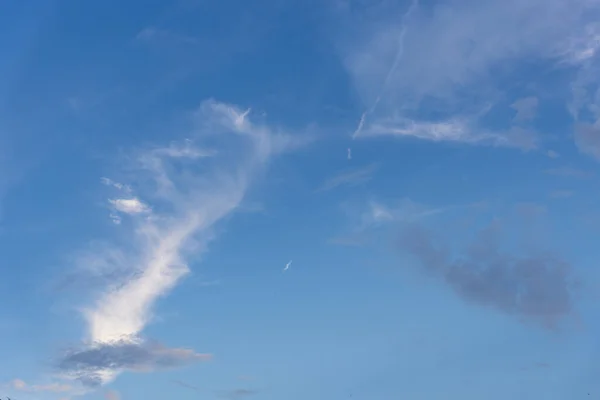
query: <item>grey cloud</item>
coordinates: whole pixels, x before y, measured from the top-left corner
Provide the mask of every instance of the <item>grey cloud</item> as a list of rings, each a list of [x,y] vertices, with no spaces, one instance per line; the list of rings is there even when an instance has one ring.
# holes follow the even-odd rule
[[[506,253],[502,249],[500,241],[501,229],[495,224],[479,232],[473,243],[465,250],[453,257],[448,250],[436,243],[434,235],[418,226],[413,226],[402,233],[398,245],[399,249],[415,257],[423,271],[440,279],[446,284],[459,296],[466,301],[488,307],[509,314],[528,319],[549,328],[555,327],[560,320],[573,312],[572,296],[573,283],[571,279],[571,267],[568,263],[553,255],[543,254],[522,257]]]
[[[135,372],[146,372],[177,367],[196,362],[211,359],[210,355],[197,353],[190,349],[174,348],[168,348],[156,343],[143,343],[121,340],[108,343],[98,343],[84,348],[67,351],[59,361],[56,366],[59,371],[78,380],[83,384],[91,387],[100,386],[104,381],[103,375],[108,371],[118,371],[127,370]]]
[[[575,142],[579,150],[583,153],[591,156],[600,161],[600,126],[589,124],[581,123],[576,126],[575,131]]]
[[[511,106],[516,112],[514,119],[517,122],[522,122],[534,119],[536,115],[538,105],[538,101],[537,97],[529,97],[516,100]]]

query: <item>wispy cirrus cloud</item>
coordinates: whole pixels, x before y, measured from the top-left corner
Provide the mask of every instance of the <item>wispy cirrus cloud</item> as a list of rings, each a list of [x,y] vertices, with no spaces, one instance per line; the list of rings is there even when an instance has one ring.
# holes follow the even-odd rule
[[[102,183],[107,186],[116,188],[117,189],[124,192],[129,193],[131,192],[131,187],[115,181],[111,179],[106,177],[102,177],[101,180]]]
[[[449,209],[448,207],[429,207],[407,198],[405,198],[392,204],[385,204],[381,202],[373,201],[369,202],[366,209],[362,214],[361,218],[363,227],[367,227],[394,222],[395,223],[411,223],[427,217],[439,214]]]
[[[438,121],[422,121],[406,118],[383,118],[373,123],[361,132],[361,136],[387,136],[410,137],[427,140],[434,142],[458,142],[472,144],[520,148],[526,150],[531,150],[538,147],[538,136],[535,131],[516,126],[512,127],[505,131],[493,131],[482,128],[468,118],[461,118]]]
[[[575,87],[584,92],[575,108],[579,110],[582,103],[589,104],[590,96],[589,83],[598,82],[597,66],[600,31],[596,16],[600,11],[600,4],[593,0],[578,0],[571,2],[556,0],[503,1],[487,0],[475,2],[464,0],[451,0],[442,2],[381,2],[368,5],[350,0],[336,10],[336,18],[348,27],[339,42],[344,61],[366,110],[360,117],[354,137],[368,137],[372,135],[392,135],[398,137],[412,137],[436,142],[449,141],[473,144],[504,145],[529,149],[543,137],[530,128],[526,130],[520,125],[531,122],[540,99],[534,93],[522,98],[525,87],[514,74],[533,60],[544,67],[564,70],[573,75],[581,74]],[[481,105],[517,109],[517,116],[503,129],[490,130],[485,118],[489,109]],[[572,85],[569,81],[562,89],[569,91]]]
[[[83,259],[96,266],[95,275],[110,277],[106,286],[83,312],[87,327],[87,335],[82,346],[65,352],[56,364],[58,373],[65,379],[77,380],[87,386],[97,386],[112,381],[119,373],[127,371],[140,372],[172,367],[205,360],[210,357],[187,349],[168,348],[145,340],[140,334],[152,319],[152,312],[155,302],[174,288],[189,272],[186,260],[191,254],[200,255],[214,237],[213,227],[238,208],[253,180],[273,156],[302,145],[305,140],[262,124],[256,124],[250,120],[250,110],[244,110],[232,105],[210,100],[204,102],[194,115],[194,140],[211,142],[210,149],[192,147],[190,142],[143,150],[136,154],[129,169],[136,179],[136,194],[131,193],[130,203],[114,202],[116,210],[128,214],[132,217],[131,240],[123,243],[92,248]],[[145,202],[136,199],[143,194]]]
[[[350,228],[340,236],[335,237],[329,240],[330,243],[345,246],[363,246],[371,241],[372,232],[392,226],[402,226],[431,218],[457,207],[434,207],[419,203],[408,198],[403,198],[395,201],[388,201],[370,200],[364,203],[351,205],[345,204],[343,207],[350,221]]]
[[[317,191],[326,191],[334,189],[341,186],[356,186],[368,182],[379,167],[377,164],[372,164],[365,167],[345,171],[326,180]]]

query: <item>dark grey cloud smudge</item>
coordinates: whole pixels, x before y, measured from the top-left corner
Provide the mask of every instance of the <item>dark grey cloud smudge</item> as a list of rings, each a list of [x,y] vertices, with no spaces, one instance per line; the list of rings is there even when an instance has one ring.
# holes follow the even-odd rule
[[[126,370],[140,372],[147,372],[159,369],[166,369],[180,366],[197,361],[210,359],[210,355],[197,353],[190,349],[174,348],[167,348],[157,343],[135,342],[122,340],[108,343],[95,344],[86,348],[70,350],[57,362],[57,369],[72,376],[85,385],[92,387],[100,386],[103,382],[102,373],[108,371]]]
[[[573,312],[572,297],[573,283],[570,276],[570,265],[557,257],[549,255],[518,257],[502,252],[500,245],[500,231],[499,226],[493,225],[487,229],[480,231],[472,245],[458,257],[452,257],[449,252],[437,245],[431,233],[419,227],[414,226],[403,232],[398,243],[399,248],[417,259],[424,271],[442,279],[457,294],[464,300],[492,308],[507,313],[533,320],[549,328],[555,327],[559,320]]]
[[[576,145],[582,153],[587,154],[599,160],[600,160],[600,126],[584,123],[582,123],[576,126],[574,136]]]
[[[525,97],[527,98],[522,98],[514,102],[511,106],[516,112],[514,119],[515,122],[522,122],[531,120],[535,118],[539,102],[537,97]]]

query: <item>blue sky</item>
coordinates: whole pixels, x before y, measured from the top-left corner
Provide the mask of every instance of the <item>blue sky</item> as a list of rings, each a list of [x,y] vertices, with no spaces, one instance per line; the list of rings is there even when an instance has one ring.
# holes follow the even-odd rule
[[[598,271],[600,124],[600,3],[596,0],[332,0],[114,1],[34,0],[0,4],[0,224],[1,280],[0,396],[20,400],[178,398],[255,399],[574,399],[600,397]]]

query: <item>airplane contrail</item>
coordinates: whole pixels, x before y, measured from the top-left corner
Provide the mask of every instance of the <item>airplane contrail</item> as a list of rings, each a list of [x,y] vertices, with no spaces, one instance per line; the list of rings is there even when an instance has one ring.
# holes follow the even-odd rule
[[[404,39],[407,29],[407,20],[419,4],[419,0],[413,0],[410,7],[401,19],[402,28],[398,40],[398,47],[395,58],[388,72],[377,97],[372,106],[363,113],[356,129],[352,135],[353,139],[357,137],[361,132],[367,116],[373,113],[377,107],[380,101],[382,96],[387,89],[391,79],[397,68],[404,52]]]

